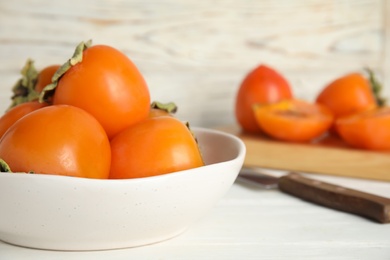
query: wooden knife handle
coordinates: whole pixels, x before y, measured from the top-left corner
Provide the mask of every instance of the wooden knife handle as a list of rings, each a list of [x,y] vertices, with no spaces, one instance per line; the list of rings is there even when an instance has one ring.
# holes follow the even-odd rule
[[[343,187],[304,177],[303,175],[296,173],[291,173],[280,178],[278,184],[280,190],[305,200],[334,209],[359,215],[376,221],[380,223],[390,223],[390,199],[383,197]]]

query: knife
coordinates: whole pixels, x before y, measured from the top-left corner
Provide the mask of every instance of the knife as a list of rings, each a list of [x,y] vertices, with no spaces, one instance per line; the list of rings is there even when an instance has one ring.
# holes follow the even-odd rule
[[[313,179],[306,177],[299,173],[293,172],[278,178],[258,171],[257,169],[249,168],[243,168],[238,177],[247,181],[254,182],[266,188],[274,188],[278,187],[282,192],[289,194],[307,201],[327,207],[361,216],[383,224],[390,222],[390,199],[376,195],[348,188]]]

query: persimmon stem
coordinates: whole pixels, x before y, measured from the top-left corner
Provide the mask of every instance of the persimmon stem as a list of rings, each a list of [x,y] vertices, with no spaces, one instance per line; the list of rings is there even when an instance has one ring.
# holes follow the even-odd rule
[[[365,70],[368,74],[370,83],[376,100],[377,105],[380,107],[384,106],[386,103],[386,99],[381,96],[382,86],[382,85],[377,79],[374,72],[369,68],[365,68]]]
[[[92,41],[90,40],[86,42],[82,42],[76,46],[76,48],[71,58],[64,63],[54,74],[49,85],[45,86],[39,96],[39,102],[46,102],[50,97],[54,95],[55,90],[61,77],[73,66],[74,66],[79,63],[82,62],[83,56],[83,52],[92,45]]]

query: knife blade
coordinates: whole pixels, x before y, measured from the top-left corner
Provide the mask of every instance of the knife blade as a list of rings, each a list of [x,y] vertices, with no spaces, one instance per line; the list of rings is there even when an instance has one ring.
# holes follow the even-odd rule
[[[244,168],[240,171],[239,178],[248,181],[256,183],[266,188],[278,188],[283,192],[313,203],[337,210],[361,216],[383,224],[390,223],[390,199],[388,198],[368,193],[336,185],[310,178],[306,177],[299,173],[295,172],[291,172],[281,177],[276,177],[260,172],[256,169],[248,168]]]

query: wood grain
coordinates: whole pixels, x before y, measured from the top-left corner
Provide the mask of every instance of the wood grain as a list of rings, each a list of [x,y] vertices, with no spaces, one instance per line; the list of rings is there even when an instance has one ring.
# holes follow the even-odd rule
[[[353,149],[347,146],[337,138],[330,137],[311,143],[290,143],[278,141],[259,134],[257,135],[250,135],[242,132],[239,127],[233,125],[216,128],[222,131],[236,135],[243,140],[246,146],[247,150],[244,166],[251,167],[259,167],[291,171],[301,171],[303,172],[368,179],[390,181],[390,154],[387,152],[376,152],[364,150]]]
[[[389,81],[389,22],[390,8],[387,0],[347,0],[337,1],[313,0],[269,1],[265,0],[197,1],[160,0],[151,2],[140,0],[119,1],[103,0],[67,1],[29,0],[0,1],[0,111],[4,111],[9,104],[10,88],[17,79],[19,71],[27,58],[35,58],[38,69],[52,63],[62,63],[72,54],[74,46],[83,40],[92,39],[96,44],[101,43],[111,45],[123,51],[134,61],[146,78],[154,101],[175,101],[179,107],[178,117],[191,122],[192,125],[210,127],[234,122],[234,99],[239,84],[247,72],[262,62],[268,64],[284,74],[291,83],[296,97],[312,100],[324,85],[337,76],[369,66],[379,74],[380,78]],[[389,88],[385,88],[385,96],[390,97]]]

